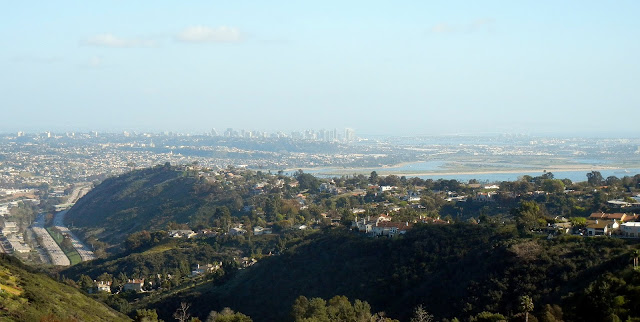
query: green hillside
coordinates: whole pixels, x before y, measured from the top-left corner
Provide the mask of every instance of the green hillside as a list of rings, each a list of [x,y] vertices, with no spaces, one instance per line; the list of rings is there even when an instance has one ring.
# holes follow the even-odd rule
[[[165,229],[168,222],[184,223],[202,204],[201,200],[192,194],[195,179],[186,175],[174,167],[166,166],[159,166],[152,168],[130,172],[119,177],[110,178],[104,181],[76,203],[68,212],[65,221],[74,227],[97,231],[101,240],[111,243],[117,243],[125,238],[128,234],[143,230]]]
[[[564,311],[565,320],[578,320],[585,315],[577,303],[586,301],[576,297],[610,272],[621,276],[625,274],[632,277],[628,247],[623,240],[605,238],[591,239],[565,237],[555,240],[518,238],[514,226],[501,228],[479,225],[458,224],[420,227],[398,239],[373,239],[340,231],[316,234],[281,255],[268,258],[248,269],[240,271],[233,279],[220,286],[206,285],[197,287],[172,298],[144,305],[157,309],[161,316],[169,317],[171,312],[165,308],[174,308],[181,302],[190,302],[194,315],[205,317],[209,311],[226,307],[245,313],[257,321],[288,320],[291,305],[298,296],[330,298],[338,294],[367,301],[372,305],[373,311],[385,311],[391,316],[407,321],[414,307],[421,304],[438,318],[467,318],[486,311],[512,316],[518,313],[519,297],[526,295],[532,297],[535,304],[534,315],[543,316],[554,310]],[[626,310],[626,316],[639,316],[640,310]]]
[[[40,273],[37,273],[23,265],[16,259],[10,256],[0,255],[0,321],[38,321],[42,319],[49,320],[110,321],[128,321],[127,317],[88,297],[73,287],[59,283]]]

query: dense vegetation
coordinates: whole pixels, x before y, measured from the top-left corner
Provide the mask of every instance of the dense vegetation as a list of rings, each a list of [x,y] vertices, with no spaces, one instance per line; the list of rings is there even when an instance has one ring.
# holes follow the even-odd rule
[[[580,294],[592,295],[591,301],[609,300],[634,288],[621,289],[622,281],[615,284],[606,283],[608,291],[588,292],[600,278],[621,274],[635,281],[638,273],[630,270],[629,246],[621,240],[605,238],[589,239],[568,236],[552,240],[520,238],[515,227],[507,228],[490,225],[455,224],[419,227],[400,239],[372,239],[337,230],[311,235],[303,242],[278,256],[267,258],[250,268],[239,272],[233,279],[221,285],[204,284],[183,292],[177,296],[146,305],[157,310],[161,316],[168,316],[180,302],[192,303],[192,312],[197,316],[206,316],[211,309],[230,307],[245,313],[257,321],[285,320],[291,318],[289,309],[299,295],[329,299],[339,294],[369,302],[374,311],[385,311],[391,316],[406,320],[411,316],[414,308],[420,305],[438,318],[469,318],[488,312],[514,316],[519,313],[519,297],[530,296],[535,304],[533,316],[541,317],[551,314],[563,314],[567,320],[588,320],[590,312],[579,308],[586,299],[575,297]],[[640,315],[628,301],[621,301],[619,313],[621,318]]]
[[[76,204],[66,215],[66,221],[76,227],[99,227],[99,235],[102,241],[111,242],[122,240],[129,234],[140,230],[161,229],[166,228],[166,222],[180,220],[186,212],[200,204],[189,196],[190,187],[194,182],[194,178],[181,175],[170,167],[159,166],[155,168],[135,171],[116,178],[107,179],[81,199]]]
[[[96,261],[79,264],[61,272],[60,278],[85,290],[93,279],[112,281],[115,291],[129,278],[146,278],[146,293],[121,292],[116,295],[96,295],[108,304],[133,317],[140,313],[156,314],[168,321],[185,302],[192,317],[247,320],[245,314],[257,321],[290,320],[329,320],[340,310],[345,314],[372,318],[375,314],[363,314],[367,304],[374,313],[384,311],[391,317],[406,321],[420,309],[438,319],[479,321],[528,318],[547,321],[640,318],[640,310],[634,305],[640,278],[631,265],[635,244],[616,238],[584,238],[563,233],[547,240],[545,229],[558,222],[572,222],[575,228],[583,227],[590,212],[616,210],[606,200],[616,199],[634,202],[630,197],[638,193],[640,177],[603,178],[594,170],[583,184],[554,179],[551,172],[488,188],[475,182],[463,183],[453,180],[427,180],[394,176],[358,175],[323,180],[299,171],[293,177],[236,169],[213,171],[195,165],[175,167],[166,164],[105,180],[71,209],[66,218],[97,246],[104,242],[117,246]],[[388,213],[393,222],[415,223],[412,229],[399,238],[373,238],[348,230],[355,219]],[[210,230],[214,234],[188,239],[168,238],[167,229]],[[194,265],[223,261],[223,268],[205,276],[191,276]],[[254,236],[252,227],[271,227],[273,234]],[[237,236],[231,233],[232,228],[245,230]]]
[[[88,297],[75,288],[59,283],[41,273],[36,272],[20,263],[19,261],[12,257],[0,253],[0,320],[31,321],[45,320],[50,321],[62,320],[99,321],[126,321],[127,317]]]

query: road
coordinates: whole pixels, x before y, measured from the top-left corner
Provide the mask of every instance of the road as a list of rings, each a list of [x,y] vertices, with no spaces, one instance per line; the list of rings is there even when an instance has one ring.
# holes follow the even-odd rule
[[[68,203],[72,204],[76,202],[87,193],[92,189],[91,184],[92,183],[85,183],[74,188],[70,195],[67,199],[67,203]]]
[[[73,246],[81,257],[82,261],[87,261],[95,259],[93,252],[72,233],[64,224],[64,219],[67,210],[56,213],[53,222],[54,227],[58,229],[64,234],[68,235],[72,242]]]
[[[45,221],[44,214],[39,214],[36,219],[36,221],[32,224],[31,228],[36,235],[42,240],[42,245],[47,252],[50,258],[53,265],[65,266],[69,266],[71,264],[69,259],[44,227]]]

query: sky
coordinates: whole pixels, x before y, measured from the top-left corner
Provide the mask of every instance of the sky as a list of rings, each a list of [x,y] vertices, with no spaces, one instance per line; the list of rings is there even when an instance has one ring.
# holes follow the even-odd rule
[[[231,128],[262,131],[353,128],[357,134],[390,135],[417,135],[507,133],[622,136],[639,136],[640,110],[640,1],[400,1],[160,1],[104,1],[4,1],[0,24],[0,132],[75,131],[168,131],[194,133]]]

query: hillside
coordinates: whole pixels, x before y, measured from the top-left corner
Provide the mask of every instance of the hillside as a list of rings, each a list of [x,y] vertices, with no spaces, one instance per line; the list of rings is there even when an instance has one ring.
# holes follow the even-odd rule
[[[157,166],[157,167],[134,171],[119,176],[105,180],[77,202],[67,213],[65,220],[68,225],[88,231],[97,232],[100,239],[109,243],[117,243],[123,240],[126,235],[143,230],[152,230],[165,229],[169,222],[183,223],[188,221],[189,217],[202,205],[202,200],[193,195],[193,186],[196,181],[193,177],[186,176],[182,171],[170,166]]]
[[[256,321],[286,320],[295,298],[299,296],[330,298],[338,294],[370,302],[374,311],[386,311],[390,316],[406,320],[416,305],[422,304],[438,318],[465,318],[486,311],[514,314],[518,312],[518,297],[525,295],[531,296],[536,306],[535,314],[539,316],[549,314],[546,304],[559,306],[569,320],[578,319],[582,313],[570,301],[572,294],[582,292],[607,272],[621,273],[629,268],[630,258],[624,241],[613,239],[590,239],[565,237],[555,240],[517,238],[514,226],[501,228],[479,225],[458,224],[420,227],[400,239],[371,239],[345,232],[318,233],[279,256],[273,256],[246,270],[242,270],[231,280],[220,286],[206,285],[197,287],[172,298],[144,305],[157,309],[161,316],[169,317],[171,313],[164,309],[176,307],[182,300],[191,303],[195,315],[205,317],[209,311],[227,306],[251,316]],[[639,311],[625,311],[638,316]]]
[[[43,318],[51,320],[107,321],[128,321],[127,317],[88,297],[73,287],[59,283],[40,273],[37,273],[26,267],[13,257],[0,254],[0,320],[31,321],[37,321]]]

